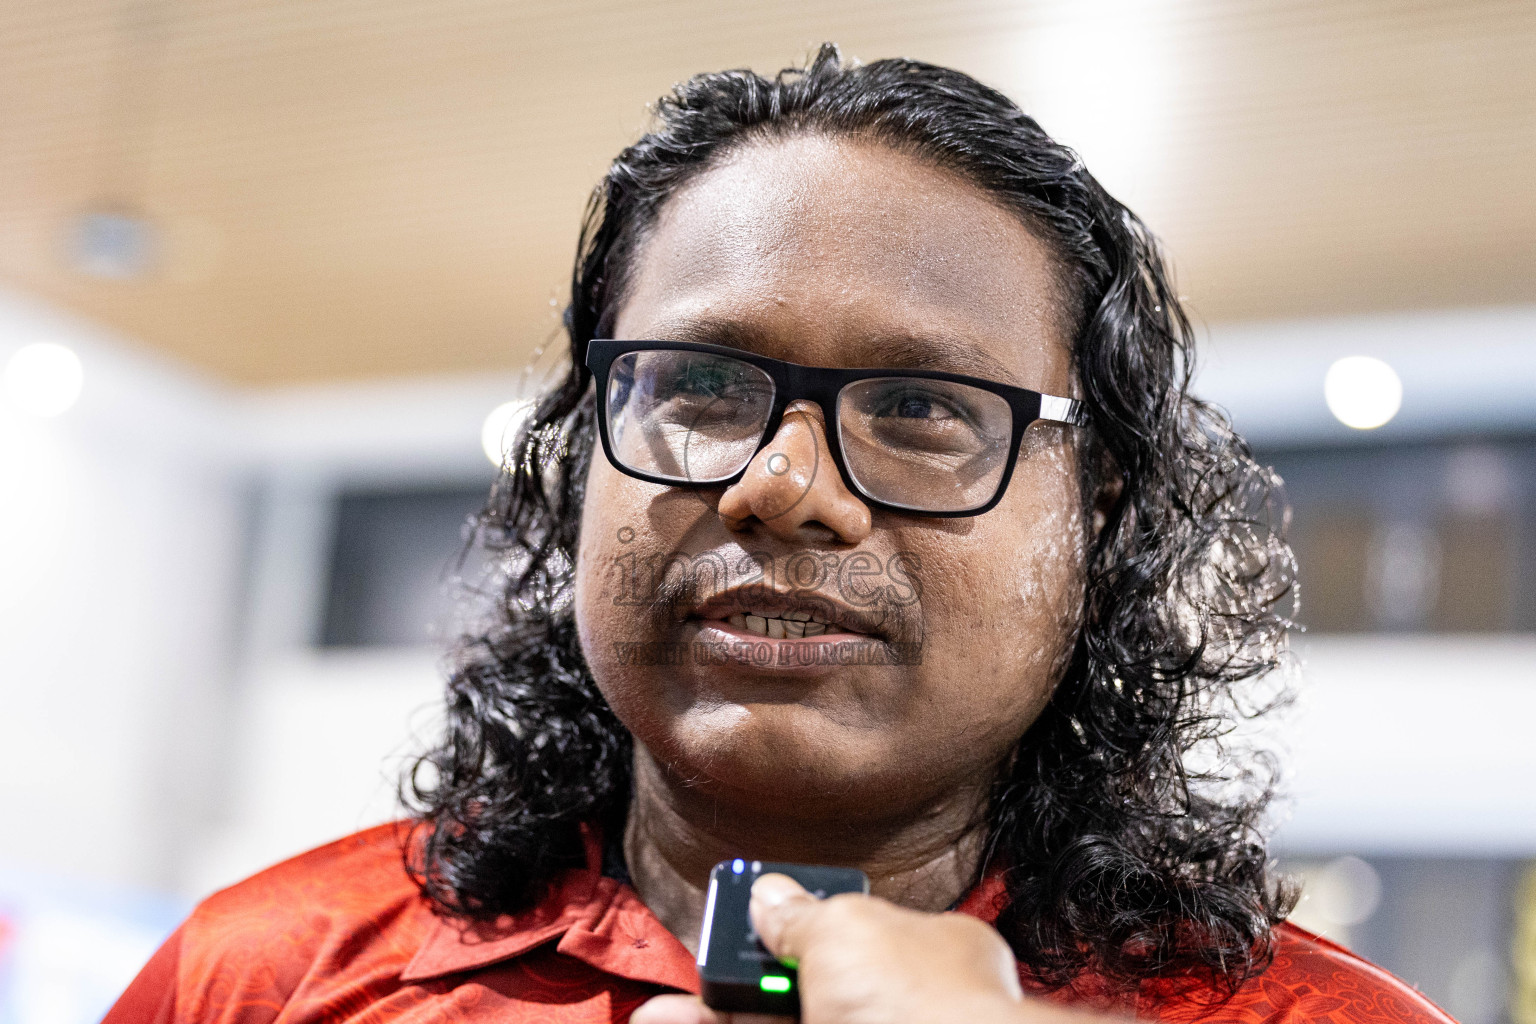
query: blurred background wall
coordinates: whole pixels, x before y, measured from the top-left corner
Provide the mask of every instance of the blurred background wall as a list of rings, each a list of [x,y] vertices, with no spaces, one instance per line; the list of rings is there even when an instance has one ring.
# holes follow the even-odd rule
[[[1536,1021],[1536,406],[1536,7],[1529,3],[1245,0],[906,0],[779,3],[437,0],[11,0],[0,8],[0,793],[0,1023],[93,1020],[195,899],[275,860],[393,814],[399,768],[435,727],[456,552],[493,475],[498,432],[550,365],[580,213],[607,160],[645,127],[645,104],[690,72],[744,66],[771,72],[832,39],[863,60],[899,54],[957,66],[1012,94],[1163,236],[1204,342],[1198,390],[1223,406],[1289,484],[1303,585],[1297,708],[1274,731],[1291,788],[1277,850],[1307,884],[1299,918],[1417,983],[1468,1024]]]

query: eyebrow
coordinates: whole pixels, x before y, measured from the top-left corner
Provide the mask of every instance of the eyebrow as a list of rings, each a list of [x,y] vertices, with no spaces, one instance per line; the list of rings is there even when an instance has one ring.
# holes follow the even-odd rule
[[[1015,385],[1014,374],[995,358],[971,342],[946,335],[900,333],[864,339],[869,351],[878,357],[879,365],[897,368],[937,370],[974,376]]]
[[[1013,373],[994,357],[970,341],[938,332],[896,331],[850,338],[848,349],[858,354],[862,366],[877,368],[934,370],[962,374],[1018,386]],[[744,320],[687,317],[656,324],[655,339],[715,344],[763,354],[771,347],[769,335]]]

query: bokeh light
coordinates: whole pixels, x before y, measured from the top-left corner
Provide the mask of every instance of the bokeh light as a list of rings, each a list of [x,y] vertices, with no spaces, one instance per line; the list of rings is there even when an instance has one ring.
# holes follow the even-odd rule
[[[1327,371],[1324,382],[1325,399],[1329,409],[1340,422],[1352,428],[1362,430],[1375,429],[1389,422],[1400,410],[1402,399],[1402,385],[1398,374],[1385,361],[1367,356],[1353,356],[1336,360]]]
[[[481,437],[482,446],[487,458],[498,468],[504,465],[510,447],[515,440],[524,420],[532,408],[532,403],[525,400],[514,400],[499,405],[487,415],[482,428]]]
[[[83,384],[83,368],[80,360],[73,350],[63,345],[50,342],[39,342],[27,345],[17,350],[7,362],[4,373],[4,390],[8,405],[30,415],[42,417],[56,416],[70,409],[79,398]]]

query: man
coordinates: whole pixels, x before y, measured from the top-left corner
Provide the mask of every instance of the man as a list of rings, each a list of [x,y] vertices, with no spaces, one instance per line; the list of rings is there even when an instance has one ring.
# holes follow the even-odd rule
[[[807,69],[766,80],[745,72],[697,76],[660,104],[657,127],[616,159],[586,218],[567,316],[572,370],[540,403],[481,524],[507,575],[490,623],[462,643],[448,695],[448,733],[413,776],[415,822],[345,838],[209,898],[148,966],[110,1019],[267,1021],[433,1019],[708,1022],[693,963],[710,866],[733,857],[857,866],[872,879],[872,895],[816,901],[783,876],[766,875],[753,890],[753,923],[772,952],[797,963],[806,1021],[1033,1020],[1137,1014],[1155,1019],[1445,1021],[1422,997],[1334,945],[1282,923],[1293,896],[1271,876],[1258,826],[1269,787],[1260,760],[1241,766],[1218,743],[1280,651],[1293,572],[1270,476],[1218,416],[1187,394],[1191,331],[1144,226],[1007,99],[954,71],[899,60],[849,67],[827,46]]]

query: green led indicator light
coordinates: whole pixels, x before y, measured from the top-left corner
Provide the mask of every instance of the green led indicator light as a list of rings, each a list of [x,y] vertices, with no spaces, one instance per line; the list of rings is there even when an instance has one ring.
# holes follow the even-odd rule
[[[782,993],[789,992],[793,986],[790,978],[784,976],[770,975],[765,975],[760,978],[760,988],[767,992]]]

